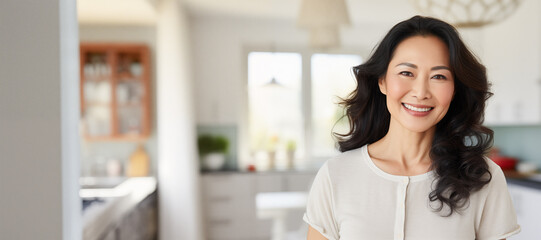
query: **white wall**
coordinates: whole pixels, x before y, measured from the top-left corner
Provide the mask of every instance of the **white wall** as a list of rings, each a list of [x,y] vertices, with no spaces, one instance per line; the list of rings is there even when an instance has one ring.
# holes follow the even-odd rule
[[[486,66],[489,79],[493,84],[494,96],[490,99],[486,113],[487,123],[494,125],[518,125],[522,124],[537,125],[541,124],[541,18],[539,14],[541,10],[541,3],[536,0],[524,0],[515,13],[502,22],[486,27],[483,31],[484,38],[483,43],[484,52],[482,56],[483,61]]]
[[[59,1],[3,1],[0,8],[0,178],[0,234],[2,239],[57,239],[74,240],[81,239],[81,204],[78,195],[79,158],[78,121],[79,110],[78,97],[78,49],[75,1],[61,0]]]

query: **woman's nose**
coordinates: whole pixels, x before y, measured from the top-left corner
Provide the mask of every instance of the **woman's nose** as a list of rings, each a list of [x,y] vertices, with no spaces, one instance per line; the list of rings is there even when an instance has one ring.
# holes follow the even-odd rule
[[[414,96],[415,97],[420,100],[422,99],[426,99],[430,98],[429,84],[429,80],[428,80],[424,77],[419,76],[414,82],[412,88],[412,92]]]

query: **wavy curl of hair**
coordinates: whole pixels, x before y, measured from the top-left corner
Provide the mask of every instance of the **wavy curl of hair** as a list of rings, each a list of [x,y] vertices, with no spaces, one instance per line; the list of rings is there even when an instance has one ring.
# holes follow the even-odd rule
[[[363,64],[352,68],[357,82],[357,88],[341,101],[350,125],[349,132],[343,134],[333,133],[337,140],[338,148],[342,152],[358,148],[366,144],[371,144],[383,138],[388,131],[390,122],[390,115],[386,106],[386,97],[379,91],[378,80],[386,74],[388,65],[398,44],[407,38],[414,36],[435,36],[442,40],[447,46],[449,51],[450,67],[454,77],[455,94],[448,111],[444,118],[437,123],[435,133],[430,151],[430,156],[432,160],[431,168],[436,174],[436,184],[428,197],[430,201],[441,203],[433,210],[441,212],[445,205],[449,207],[449,213],[444,215],[449,216],[467,206],[470,194],[479,190],[492,179],[484,156],[493,144],[493,131],[483,126],[485,104],[487,99],[493,94],[489,92],[490,85],[487,79],[485,68],[467,48],[454,27],[440,20],[428,17],[415,16],[394,26],[381,41],[369,59]]]

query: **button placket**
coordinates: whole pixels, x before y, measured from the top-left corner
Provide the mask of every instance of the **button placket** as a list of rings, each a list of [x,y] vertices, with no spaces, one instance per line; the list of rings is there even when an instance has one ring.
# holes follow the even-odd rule
[[[397,187],[397,193],[396,212],[394,238],[396,240],[403,240],[404,238],[405,216],[405,202],[406,198],[407,188],[409,184],[409,177],[404,177],[399,183]]]

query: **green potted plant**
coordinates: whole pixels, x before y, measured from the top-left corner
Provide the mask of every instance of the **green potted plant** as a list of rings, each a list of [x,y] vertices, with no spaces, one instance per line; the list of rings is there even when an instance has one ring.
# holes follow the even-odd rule
[[[202,164],[203,168],[207,170],[220,170],[224,166],[225,162],[225,156],[228,151],[229,143],[228,139],[222,136],[204,135],[198,136],[198,149]]]

